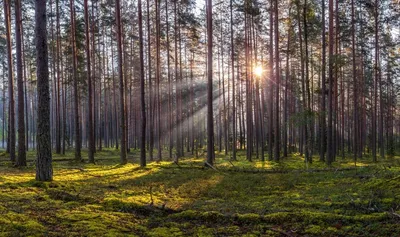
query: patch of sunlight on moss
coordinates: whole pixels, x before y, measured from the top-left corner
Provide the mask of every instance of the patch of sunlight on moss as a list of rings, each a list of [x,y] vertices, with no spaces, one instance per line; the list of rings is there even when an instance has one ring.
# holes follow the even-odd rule
[[[34,174],[33,172],[29,172],[22,174],[17,173],[13,171],[8,172],[13,175],[9,175],[2,177],[4,180],[4,181],[0,183],[0,184],[11,183],[18,184],[26,182],[31,181],[34,176]]]
[[[365,167],[369,165],[366,163],[358,162],[356,163],[357,167]],[[353,163],[353,165],[354,165],[354,164]]]
[[[40,236],[45,230],[44,226],[32,219],[26,215],[12,212],[7,212],[7,213],[0,215],[0,232],[7,233],[5,232],[9,232],[11,233],[15,231],[16,231],[20,234],[31,236]],[[11,234],[11,237],[15,235]]]
[[[86,180],[92,178],[114,177],[113,179],[117,178],[121,176],[127,176],[131,178],[134,177],[140,177],[147,174],[151,169],[145,169],[140,171],[138,165],[128,164],[123,166],[119,165],[114,166],[109,169],[103,169],[98,166],[94,165],[89,165],[83,169],[77,167],[75,172],[70,172],[67,174],[59,173],[55,173],[54,180],[59,182],[68,181],[77,181]]]
[[[173,237],[184,236],[180,229],[174,227],[170,228],[164,227],[159,227],[157,228],[151,229],[147,234],[148,236],[155,237]]]
[[[257,168],[267,169],[271,169],[272,167],[271,163],[267,161],[261,162],[263,161],[257,161],[256,163],[255,161],[254,167]]]

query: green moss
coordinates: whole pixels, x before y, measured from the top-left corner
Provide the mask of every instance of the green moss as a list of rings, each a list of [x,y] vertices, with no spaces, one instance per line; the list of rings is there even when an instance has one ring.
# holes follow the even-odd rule
[[[150,162],[146,169],[140,168],[137,164],[117,165],[119,161],[119,152],[113,149],[107,149],[96,153],[97,164],[77,163],[73,161],[73,152],[68,151],[66,155],[54,155],[54,182],[34,182],[34,166],[19,170],[7,165],[0,167],[0,235],[13,236],[211,236],[280,236],[278,229],[288,233],[295,229],[295,235],[324,236],[400,236],[400,228],[395,217],[389,214],[392,210],[398,212],[400,187],[398,183],[400,175],[399,157],[372,164],[368,158],[361,159],[357,170],[335,170],[354,167],[351,159],[340,160],[333,164],[334,169],[329,168],[317,159],[308,168],[314,172],[307,172],[303,158],[296,154],[284,159],[279,163],[266,161],[247,162],[245,158],[245,151],[238,151],[238,160],[231,164],[223,152],[216,154],[216,166],[220,172],[204,168],[202,158],[185,157],[180,160],[179,166],[168,161],[157,163]],[[138,151],[132,151],[130,161],[138,159]],[[28,154],[28,160],[34,158],[35,153],[31,150]]]
[[[215,236],[215,229],[207,227],[203,225],[196,228],[194,235],[200,237],[204,237]]]
[[[170,219],[171,218],[175,220],[194,220],[198,219],[200,214],[199,213],[198,211],[190,210],[186,210],[184,211],[170,215]]]
[[[11,237],[16,235],[10,233],[12,233],[18,233],[23,235],[34,236],[39,236],[43,234],[45,230],[44,226],[34,220],[31,220],[27,215],[11,212],[6,213],[0,216],[0,233],[9,233]]]
[[[146,213],[145,208],[135,203],[130,203],[126,202],[116,199],[107,199],[103,204],[107,211],[108,210],[123,212],[129,212],[127,213],[136,212],[144,212],[145,215]]]
[[[149,235],[147,236],[156,237],[173,237],[184,236],[184,234],[177,228],[172,228],[161,227],[150,230],[147,234]]]
[[[236,215],[236,221],[242,224],[257,224],[261,222],[262,220],[262,219],[259,214],[251,213],[247,213],[245,214],[240,214]]]

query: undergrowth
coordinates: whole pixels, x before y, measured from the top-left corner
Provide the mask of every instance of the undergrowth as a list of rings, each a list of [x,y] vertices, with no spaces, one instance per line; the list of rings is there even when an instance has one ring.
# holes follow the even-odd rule
[[[28,167],[20,169],[13,168],[6,156],[0,157],[0,236],[400,236],[400,178],[399,157],[372,163],[369,158],[361,159],[356,166],[352,160],[338,158],[332,167],[328,167],[315,156],[313,163],[306,166],[302,157],[298,154],[284,159],[279,163],[268,161],[262,162],[258,160],[251,162],[245,161],[245,152],[239,152],[238,161],[234,161],[222,154],[217,154],[215,169],[205,168],[204,157],[197,158],[189,154],[177,164],[168,161],[150,162],[147,168],[138,167],[138,151],[129,154],[129,164],[122,166],[118,164],[118,152],[114,150],[105,150],[96,153],[96,164],[77,163],[73,161],[73,152],[63,155],[54,155],[54,181],[41,183],[34,180],[34,152],[28,152]]]

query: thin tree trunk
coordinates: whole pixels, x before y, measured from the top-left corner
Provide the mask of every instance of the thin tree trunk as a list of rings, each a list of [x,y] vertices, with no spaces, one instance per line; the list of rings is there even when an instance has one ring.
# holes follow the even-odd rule
[[[26,166],[26,159],[25,136],[25,128],[24,97],[24,87],[23,75],[22,52],[22,47],[21,36],[22,32],[21,1],[19,0],[15,0],[15,17],[16,15],[15,21],[16,29],[15,33],[16,37],[16,50],[17,72],[18,98],[18,156],[16,162],[16,166],[20,167],[22,166]]]
[[[78,86],[77,63],[76,40],[76,33],[75,14],[75,7],[74,0],[70,0],[71,29],[72,54],[73,62],[73,79],[74,99],[75,133],[75,159],[76,161],[80,161],[82,160],[81,153],[81,132],[80,128],[79,107],[79,101]]]
[[[334,46],[334,14],[333,16],[334,11],[333,0],[329,0],[329,56],[329,81],[328,104],[328,120],[327,151],[327,164],[330,166],[334,159],[333,132],[333,89],[334,91],[333,83],[334,77],[333,79],[334,61],[334,50],[333,52]]]
[[[157,96],[157,115],[158,113],[157,120],[157,139],[158,161],[162,161],[162,156],[161,152],[162,148],[161,143],[161,112],[160,91],[160,81],[161,73],[160,58],[161,60],[160,53],[160,13],[159,0],[155,0],[156,4],[155,3],[156,9],[156,74],[157,92],[156,90]]]
[[[234,59],[235,61],[234,52],[234,46],[233,37],[234,33],[233,28],[233,0],[230,0],[230,34],[231,54],[231,58],[232,88],[232,115],[233,123],[232,128],[233,126],[232,151],[232,160],[237,160],[236,155],[237,146],[236,129],[237,125],[236,124],[236,107],[235,86],[236,82],[235,80],[235,76]]]
[[[353,117],[353,126],[354,124],[353,131],[353,158],[356,165],[357,160],[358,150],[359,149],[358,144],[359,129],[358,112],[358,86],[356,74],[356,58],[355,49],[356,51],[355,44],[355,15],[354,0],[351,0],[351,28],[352,34],[351,38],[352,42],[352,66],[353,88],[353,103],[354,108]]]
[[[139,32],[140,64],[140,90],[141,112],[141,135],[140,150],[141,148],[140,155],[140,165],[143,167],[147,166],[146,165],[146,152],[145,148],[146,138],[146,121],[145,100],[145,85],[144,76],[145,78],[144,70],[144,66],[143,33],[142,7],[142,3],[141,0],[138,0],[138,14],[139,28]]]
[[[88,127],[89,125],[88,132],[89,147],[88,152],[88,162],[90,163],[94,163],[95,141],[94,141],[93,118],[93,104],[92,99],[93,101],[92,88],[91,65],[90,41],[89,23],[88,4],[88,0],[84,0],[84,8],[85,30],[85,40],[86,48],[85,46],[86,60],[86,73],[88,84]]]
[[[212,53],[213,43],[213,39],[212,32],[213,34],[212,17],[212,0],[206,0],[207,18],[207,43],[208,47],[207,56],[207,79],[208,83],[207,94],[207,148],[207,163],[213,166],[214,158],[214,136],[213,115],[213,85],[212,87],[213,81],[213,57]]]
[[[268,150],[269,160],[273,160],[273,136],[274,132],[273,123],[273,91],[275,85],[274,80],[273,66],[274,64],[274,51],[273,44],[274,40],[273,36],[274,30],[274,23],[273,25],[274,19],[274,1],[270,1],[270,13],[269,11],[270,17],[269,26],[270,30],[269,31],[269,44],[270,42],[269,51],[269,68],[270,76],[268,85],[269,89],[269,102],[270,100],[268,113],[269,119],[268,140]]]
[[[169,22],[168,13],[169,13],[168,9],[168,5],[166,2],[165,6],[166,16],[166,39],[167,61],[168,81],[168,128],[169,148],[169,158],[172,159],[173,139],[173,122],[172,114],[173,116],[172,105],[172,86],[171,82],[170,61],[170,50],[169,29]]]
[[[321,1],[322,7],[322,51],[321,80],[321,109],[320,114],[321,118],[320,131],[320,147],[319,151],[320,155],[320,161],[325,161],[326,139],[326,84],[326,49],[325,28],[325,0]]]
[[[125,94],[124,85],[123,63],[122,38],[122,27],[120,13],[120,0],[116,0],[115,8],[116,14],[117,37],[118,65],[119,80],[120,98],[120,127],[121,131],[120,135],[121,139],[120,158],[120,164],[127,164],[126,134],[125,113],[125,99],[124,92]]]
[[[279,103],[280,97],[279,99],[280,81],[280,69],[279,62],[280,64],[279,47],[279,25],[278,4],[278,0],[275,0],[275,23],[274,21],[275,27],[274,26],[275,34],[275,58],[275,68],[276,72],[275,73],[276,91],[275,114],[275,139],[274,143],[275,147],[274,152],[274,159],[275,161],[279,161],[280,153],[280,128]]]
[[[10,156],[11,162],[16,162],[15,145],[16,140],[15,127],[15,113],[14,106],[15,108],[14,101],[14,88],[13,65],[12,55],[11,28],[11,8],[9,0],[4,0],[4,11],[6,30],[6,37],[8,69],[8,83],[9,89],[8,87],[9,95],[9,121],[8,125],[9,129],[7,147],[8,145]]]

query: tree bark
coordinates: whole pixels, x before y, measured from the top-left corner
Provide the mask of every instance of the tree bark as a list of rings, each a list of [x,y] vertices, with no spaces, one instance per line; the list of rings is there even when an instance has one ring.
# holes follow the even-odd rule
[[[207,55],[207,110],[207,163],[213,166],[214,158],[214,140],[213,107],[213,57],[212,53],[213,45],[213,39],[212,32],[213,34],[212,17],[212,0],[206,0],[207,18],[207,44],[208,48]]]
[[[71,39],[72,47],[73,69],[73,81],[74,99],[75,133],[75,160],[78,161],[82,161],[81,152],[81,132],[80,128],[79,105],[78,82],[77,67],[77,63],[76,40],[76,36],[75,11],[75,7],[74,0],[70,0],[70,4],[71,26]]]
[[[120,97],[120,125],[121,131],[120,135],[121,139],[120,154],[120,164],[127,164],[127,149],[126,138],[125,107],[125,99],[124,92],[125,94],[124,85],[123,63],[122,38],[122,28],[120,12],[120,0],[116,0],[115,8],[116,14],[117,37],[118,64],[119,81]]]
[[[237,160],[236,155],[237,146],[236,141],[237,143],[236,132],[236,107],[235,88],[235,84],[236,84],[235,80],[235,76],[234,59],[235,61],[234,52],[234,46],[233,37],[234,33],[233,28],[233,0],[230,0],[230,34],[231,54],[231,64],[232,84],[232,117],[233,123],[232,128],[233,126],[232,133],[233,131],[232,146],[232,160]]]
[[[11,30],[11,11],[10,0],[4,0],[4,11],[6,30],[6,37],[8,69],[8,83],[9,89],[8,87],[9,97],[9,120],[8,127],[9,131],[8,136],[7,147],[9,148],[10,158],[13,163],[16,161],[15,146],[16,139],[15,128],[15,122],[14,87],[13,65],[12,54]]]
[[[36,180],[41,181],[51,181],[53,176],[52,163],[50,128],[50,99],[48,67],[47,31],[46,28],[46,0],[35,0],[35,18],[36,40],[37,78],[38,109],[37,128],[37,146],[36,169]]]
[[[21,36],[22,32],[21,1],[19,0],[15,0],[15,17],[16,15],[15,22],[16,28],[15,32],[16,38],[16,50],[17,72],[18,98],[18,156],[16,162],[16,166],[20,167],[22,166],[26,166],[26,159],[25,136],[25,128],[24,97],[24,88],[23,75],[22,52],[22,47]]]
[[[328,104],[328,120],[327,151],[327,164],[330,166],[334,159],[333,132],[333,89],[334,91],[333,82],[334,78],[333,77],[334,63],[335,61],[333,49],[334,49],[334,17],[333,12],[334,14],[333,0],[329,0],[329,53],[329,81]]]
[[[93,101],[92,88],[91,63],[90,42],[89,22],[88,5],[88,0],[84,0],[84,8],[85,30],[85,40],[86,48],[85,46],[86,60],[86,64],[88,87],[88,138],[89,142],[88,157],[88,162],[90,163],[94,163],[95,143],[94,139],[93,120],[93,104],[92,99]]]
[[[145,151],[146,143],[146,122],[145,99],[145,85],[144,76],[145,78],[144,69],[144,52],[143,47],[144,49],[143,42],[143,31],[142,8],[142,4],[141,0],[138,0],[138,12],[139,30],[139,34],[140,66],[140,90],[141,112],[141,127],[140,158],[140,163],[141,167],[145,167],[146,165],[146,149]]]
[[[274,21],[275,27],[274,26],[275,34],[275,67],[275,71],[276,69],[275,76],[276,88],[275,115],[275,139],[274,143],[275,147],[274,152],[274,159],[275,161],[279,161],[280,155],[280,125],[279,104],[280,96],[279,98],[280,84],[280,67],[279,62],[280,64],[279,47],[279,25],[278,4],[278,0],[275,0],[275,23]]]

